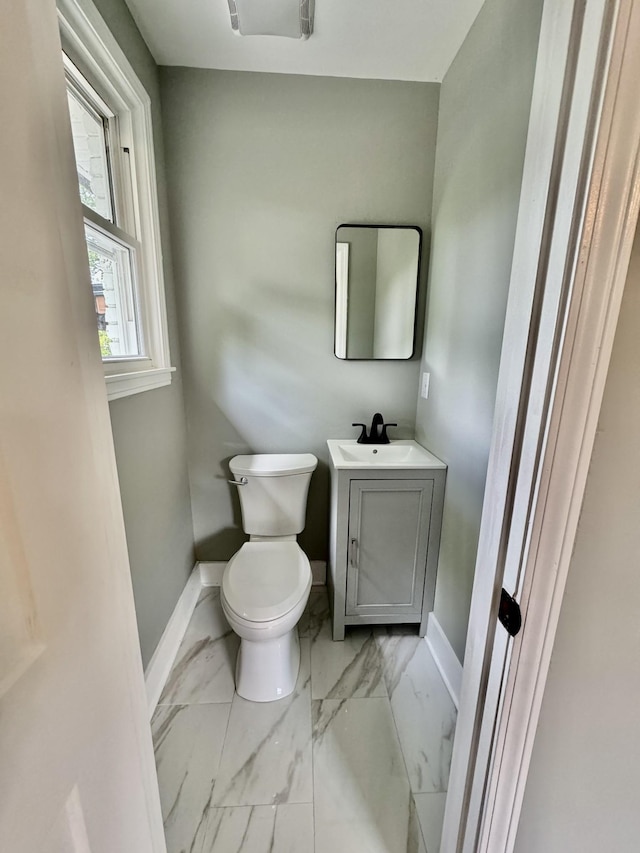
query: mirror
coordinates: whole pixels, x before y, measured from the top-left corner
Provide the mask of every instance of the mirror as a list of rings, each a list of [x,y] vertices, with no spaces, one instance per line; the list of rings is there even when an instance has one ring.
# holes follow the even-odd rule
[[[336,233],[336,269],[335,354],[340,359],[411,359],[414,350],[416,310],[422,233],[419,227],[345,225],[338,226]]]

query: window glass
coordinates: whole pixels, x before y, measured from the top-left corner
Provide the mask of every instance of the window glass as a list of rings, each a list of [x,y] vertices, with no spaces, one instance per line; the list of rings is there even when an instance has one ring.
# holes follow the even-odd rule
[[[67,93],[80,195],[82,203],[109,221],[114,221],[110,185],[110,180],[105,121],[91,106],[72,89],[68,87]]]
[[[172,375],[164,299],[163,275],[155,181],[155,173],[150,98],[124,57],[117,42],[90,0],[56,0],[61,14],[62,63],[66,74],[68,107],[88,258],[87,285],[91,287],[108,399],[112,400],[169,385]]]
[[[140,336],[137,301],[135,291],[134,250],[85,222],[85,235],[87,244],[91,282],[95,306],[100,346],[103,359],[143,356]]]

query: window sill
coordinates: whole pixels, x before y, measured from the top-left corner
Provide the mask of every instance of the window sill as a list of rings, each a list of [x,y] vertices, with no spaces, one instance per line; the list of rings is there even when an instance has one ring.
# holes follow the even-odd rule
[[[105,376],[108,400],[110,401],[168,385],[171,383],[171,374],[176,370],[175,366],[166,368],[159,368],[109,375]]]

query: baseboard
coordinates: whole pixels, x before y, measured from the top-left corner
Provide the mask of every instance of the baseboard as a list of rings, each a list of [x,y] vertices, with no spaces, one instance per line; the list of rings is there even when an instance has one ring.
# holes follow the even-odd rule
[[[145,671],[145,680],[149,713],[149,719],[153,715],[177,653],[198,600],[202,587],[200,573],[196,564],[178,600],[156,649]]]
[[[437,667],[456,707],[458,709],[462,678],[463,668],[433,611],[429,615],[428,619],[426,640]]]
[[[203,586],[220,586],[222,582],[222,578],[226,562],[222,561],[214,561],[212,562],[199,562],[197,565],[200,572],[201,581]],[[312,581],[313,585],[326,585],[326,561],[310,561],[312,573]]]

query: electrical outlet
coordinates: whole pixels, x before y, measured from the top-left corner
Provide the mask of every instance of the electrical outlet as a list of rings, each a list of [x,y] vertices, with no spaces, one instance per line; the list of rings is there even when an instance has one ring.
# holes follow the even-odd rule
[[[427,399],[429,395],[430,373],[422,373],[421,398]]]

